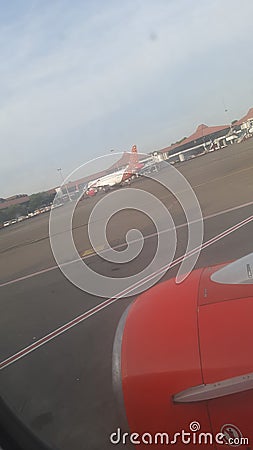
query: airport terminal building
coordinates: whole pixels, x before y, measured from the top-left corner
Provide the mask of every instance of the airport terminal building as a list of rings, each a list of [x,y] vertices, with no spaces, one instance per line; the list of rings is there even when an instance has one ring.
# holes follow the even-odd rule
[[[215,139],[219,139],[225,137],[229,133],[230,129],[230,125],[215,126],[211,127],[204,124],[200,124],[197,128],[195,132],[187,138],[183,140],[180,144],[176,144],[166,148],[159,151],[164,154],[164,159],[168,159],[172,162],[183,161],[187,158],[193,157],[206,152],[210,150],[212,143]]]
[[[241,142],[253,136],[253,108],[250,108],[247,114],[239,120],[227,125],[215,126],[208,126],[204,124],[199,125],[194,133],[180,142],[157,151],[162,155],[163,159],[168,160],[173,163],[190,159],[210,151],[218,150],[232,144]]]

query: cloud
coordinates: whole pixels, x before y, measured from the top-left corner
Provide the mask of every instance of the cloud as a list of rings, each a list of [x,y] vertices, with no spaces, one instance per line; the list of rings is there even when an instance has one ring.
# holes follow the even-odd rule
[[[244,113],[245,100],[242,94],[250,85],[251,74],[242,68],[242,62],[247,65],[252,47],[252,21],[253,5],[251,0],[243,0],[240,5],[234,0],[213,1],[207,2],[178,0],[136,1],[122,2],[75,2],[73,6],[68,2],[28,2],[26,9],[9,18],[0,31],[0,46],[3,63],[0,67],[1,84],[0,89],[0,140],[1,166],[17,190],[36,189],[36,180],[23,182],[17,179],[18,170],[30,174],[32,168],[36,172],[39,166],[46,170],[60,157],[62,162],[79,161],[81,155],[87,159],[109,147],[111,141],[119,143],[122,136],[121,150],[132,141],[131,135],[137,136],[145,151],[168,143],[181,133],[185,134],[184,127],[189,128],[209,110],[209,117],[215,119],[215,109],[222,109],[219,104],[221,93],[225,92],[238,111]],[[108,133],[107,140],[99,136],[106,124],[114,129]],[[122,134],[116,130],[124,130],[127,123],[132,125]],[[233,93],[226,88],[233,85]],[[6,182],[0,188],[6,191]],[[147,114],[147,108],[154,110]]]

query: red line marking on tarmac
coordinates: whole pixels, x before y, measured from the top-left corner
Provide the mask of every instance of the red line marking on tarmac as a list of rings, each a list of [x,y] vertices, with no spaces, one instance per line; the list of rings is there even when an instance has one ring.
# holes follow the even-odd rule
[[[32,344],[26,347],[4,360],[0,364],[0,370],[1,370],[14,363],[38,348],[67,331],[78,324],[112,304],[119,299],[125,294],[130,294],[134,289],[155,277],[167,267],[170,268],[175,266],[187,257],[188,257],[199,251],[200,248],[203,249],[222,239],[245,225],[253,221],[253,215],[252,215],[221,233],[207,241],[201,246],[194,249],[188,253],[178,258],[171,264],[160,269],[151,275],[148,276],[118,294],[114,297],[110,298],[93,308],[78,316],[72,320],[53,331]]]

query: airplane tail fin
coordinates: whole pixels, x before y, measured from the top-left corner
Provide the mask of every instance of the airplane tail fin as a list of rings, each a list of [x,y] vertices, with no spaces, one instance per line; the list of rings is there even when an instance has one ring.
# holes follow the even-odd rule
[[[129,156],[129,161],[128,170],[133,170],[139,168],[139,157],[136,145],[133,145],[131,151],[130,158]]]
[[[125,181],[127,179],[131,178],[132,175],[137,174],[139,170],[143,167],[143,164],[139,162],[139,156],[137,150],[137,146],[135,145],[133,145],[130,153],[128,166],[127,166],[123,175],[123,181]]]

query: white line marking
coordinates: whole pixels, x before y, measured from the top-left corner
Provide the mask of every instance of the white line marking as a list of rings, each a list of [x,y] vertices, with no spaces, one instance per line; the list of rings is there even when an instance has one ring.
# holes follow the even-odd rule
[[[166,266],[165,266],[153,274],[136,283],[132,286],[119,293],[115,297],[108,299],[95,307],[78,316],[40,339],[4,360],[0,364],[0,370],[1,370],[21,359],[33,351],[49,342],[70,329],[117,301],[124,295],[132,292],[136,287],[145,284],[145,282],[157,276]],[[202,249],[206,248],[216,242],[227,236],[245,225],[253,221],[253,215],[252,215],[221,233],[207,241],[201,246]],[[175,260],[172,264],[168,265],[168,268],[172,268],[181,262],[185,258],[190,256],[199,250],[199,246],[187,254],[183,255]]]
[[[23,281],[36,276],[49,272],[53,270],[59,269],[58,265],[55,265],[48,268],[43,269],[17,278],[0,284],[0,288]],[[243,208],[253,205],[253,201],[246,203],[221,211],[203,217],[203,220],[207,220],[211,219],[220,215],[226,214]],[[144,240],[157,236],[156,232],[143,237]],[[84,260],[91,257],[96,256],[96,252],[82,257]],[[126,245],[125,243],[123,244],[119,244],[111,248],[116,249],[121,248]],[[175,227],[177,229],[187,226],[187,222],[182,224]],[[79,260],[72,260],[72,261],[64,263],[62,266],[74,263]],[[162,232],[169,232],[169,229]]]

